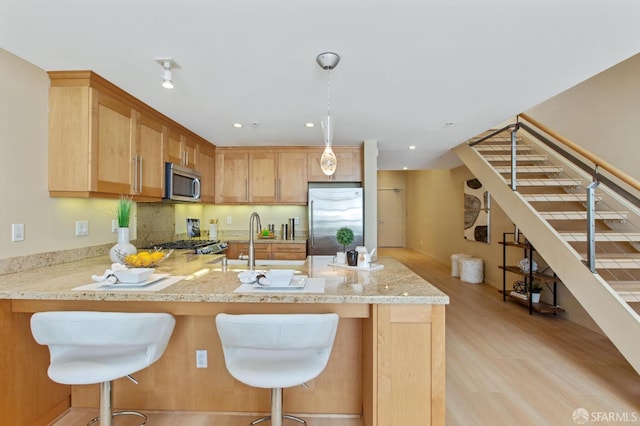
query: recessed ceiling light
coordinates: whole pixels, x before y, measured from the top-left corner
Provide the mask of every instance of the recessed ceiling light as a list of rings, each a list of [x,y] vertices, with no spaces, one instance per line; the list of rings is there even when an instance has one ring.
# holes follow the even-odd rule
[[[415,150],[416,148],[416,146],[414,145],[410,145],[409,148],[411,150]]]
[[[445,125],[445,126],[450,127],[455,125],[456,123],[452,121],[448,121],[450,122],[446,122]]]
[[[234,123],[233,126],[235,128],[241,128],[244,126],[240,123]]]
[[[315,126],[314,123],[310,122],[306,122],[308,123],[305,123],[305,126],[308,128],[313,128]]]

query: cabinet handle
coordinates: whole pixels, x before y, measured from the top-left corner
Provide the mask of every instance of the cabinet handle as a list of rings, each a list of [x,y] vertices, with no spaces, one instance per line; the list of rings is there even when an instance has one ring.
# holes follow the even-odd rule
[[[133,187],[132,189],[135,194],[137,191],[137,175],[138,177],[137,170],[137,155],[134,155],[133,159],[132,157],[133,177]]]
[[[248,180],[249,179],[245,178],[245,201],[248,201],[249,199],[249,195]]]
[[[311,247],[314,248],[314,229],[313,225],[314,223],[313,216],[313,212],[314,202],[312,199],[310,202],[310,206],[309,210],[310,216],[309,221],[311,240]]]
[[[141,154],[138,158],[139,164],[138,172],[139,174],[138,184],[139,186],[138,190],[141,194],[142,193],[143,183],[143,171],[142,173],[143,165],[143,158]]]

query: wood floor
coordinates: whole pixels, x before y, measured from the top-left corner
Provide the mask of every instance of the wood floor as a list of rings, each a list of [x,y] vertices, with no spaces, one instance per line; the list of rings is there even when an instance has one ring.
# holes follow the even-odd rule
[[[619,353],[606,337],[558,317],[535,314],[531,317],[525,307],[509,302],[503,302],[497,290],[487,285],[470,285],[450,277],[450,269],[433,264],[427,257],[406,249],[381,249],[379,255],[394,256],[450,296],[451,302],[446,311],[447,424],[451,426],[576,425],[573,417],[575,409],[584,408],[590,416],[589,424],[616,425],[640,424],[640,377]],[[151,412],[148,424],[162,426],[177,425],[194,426],[205,425],[228,426],[247,425],[254,417],[227,416],[209,413],[159,413]],[[57,422],[56,426],[83,426],[96,412],[73,409]],[[308,426],[361,426],[360,420],[354,419],[309,418]],[[136,423],[116,422],[116,426]],[[297,423],[284,422],[289,426]]]

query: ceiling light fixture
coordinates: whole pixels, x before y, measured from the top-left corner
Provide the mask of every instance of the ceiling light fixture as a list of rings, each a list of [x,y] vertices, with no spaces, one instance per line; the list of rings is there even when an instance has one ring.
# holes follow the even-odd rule
[[[308,128],[313,128],[315,126],[314,123],[310,122],[306,122],[308,123],[305,123],[305,126]]]
[[[243,126],[243,124],[239,123],[234,123],[233,126],[235,128],[242,128]]]
[[[409,150],[415,150],[416,148],[416,146],[414,145],[410,145],[409,148]]]
[[[172,89],[174,88],[172,76],[172,69],[178,68],[177,64],[173,60],[172,58],[156,58],[156,61],[161,65],[163,69],[162,76],[163,79],[162,86],[167,89]]]
[[[316,59],[318,64],[322,69],[327,70],[327,115],[321,118],[321,122],[325,147],[320,162],[322,172],[329,177],[335,173],[337,165],[337,159],[335,154],[332,149],[333,136],[334,132],[334,121],[330,113],[330,71],[334,69],[338,64],[340,60],[340,56],[332,52],[325,52],[318,55]]]

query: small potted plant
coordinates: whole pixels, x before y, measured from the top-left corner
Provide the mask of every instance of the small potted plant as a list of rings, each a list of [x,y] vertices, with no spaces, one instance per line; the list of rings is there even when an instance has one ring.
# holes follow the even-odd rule
[[[337,252],[338,263],[345,263],[346,258],[347,256],[346,251],[346,247],[351,244],[354,240],[354,236],[353,231],[347,227],[343,227],[337,230],[336,239],[339,244],[343,245],[343,252]],[[350,266],[356,266],[350,264],[353,262],[348,262]]]
[[[533,303],[539,303],[540,301],[540,294],[543,290],[543,288],[542,284],[538,281],[534,280],[531,286],[531,299]]]

